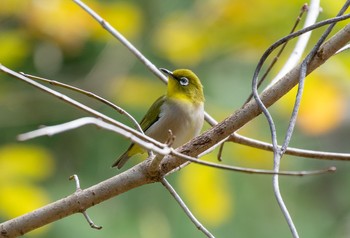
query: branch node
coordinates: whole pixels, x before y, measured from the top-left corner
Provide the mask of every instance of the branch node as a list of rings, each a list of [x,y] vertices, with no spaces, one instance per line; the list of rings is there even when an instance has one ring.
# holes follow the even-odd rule
[[[309,7],[307,3],[304,3],[301,9],[302,12],[305,12],[309,10]]]
[[[99,230],[103,228],[102,226],[98,226],[94,224],[94,223],[88,215],[86,211],[83,211],[82,213],[89,224],[91,228]]]
[[[76,186],[76,192],[81,191],[80,182],[78,176],[75,174],[71,176],[70,175],[69,180],[73,180],[74,179]]]
[[[89,224],[91,228],[99,230],[102,229],[102,226],[98,226],[94,224],[94,223],[87,213],[86,210],[82,210],[81,213],[82,213]],[[69,180],[74,180],[76,185],[76,192],[80,192],[82,190],[80,186],[80,182],[78,176],[75,174],[71,176],[70,175]]]
[[[217,156],[217,160],[220,162],[222,162],[222,155],[225,143],[226,143],[226,141],[224,142],[219,146],[219,150]]]
[[[165,140],[165,144],[169,147],[171,147],[173,144],[176,137],[173,133],[172,130],[168,130],[168,137],[166,141]]]
[[[160,164],[164,157],[159,155],[155,156],[150,155],[149,157],[151,160],[151,162],[149,166],[149,173],[152,177],[156,175],[159,170],[159,168]],[[173,144],[175,139],[175,135],[173,134],[171,130],[168,130],[168,137],[165,143],[169,149],[172,145]],[[170,153],[170,150],[169,151]]]

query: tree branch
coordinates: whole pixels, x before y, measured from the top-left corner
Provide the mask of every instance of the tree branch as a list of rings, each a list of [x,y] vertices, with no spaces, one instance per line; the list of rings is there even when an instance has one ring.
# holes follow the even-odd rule
[[[148,176],[144,171],[147,171],[147,163],[141,163],[126,171],[111,178],[97,184],[87,189],[83,189],[55,202],[31,212],[0,224],[0,237],[16,237],[24,234],[30,231],[68,216],[75,213],[79,213],[106,200],[137,187],[160,180]]]
[[[346,161],[350,160],[350,153],[337,153],[333,152],[317,151],[300,149],[296,148],[288,147],[285,153],[285,154],[302,157],[309,158],[327,160],[335,160]],[[229,137],[227,141],[229,141],[241,144],[268,151],[273,151],[273,149],[272,144],[260,141],[246,137],[236,133],[233,134],[233,135]]]
[[[198,164],[220,169],[239,172],[272,175],[276,174],[290,176],[301,176],[321,174],[329,172],[335,172],[336,168],[334,167],[330,167],[325,169],[308,171],[283,171],[275,172],[270,170],[252,169],[220,164],[198,160],[198,158],[191,157],[180,153],[170,147],[171,145],[167,143],[165,144],[163,149],[158,148],[151,143],[146,143],[141,139],[115,126],[98,119],[91,117],[84,117],[58,125],[43,127],[39,129],[19,135],[18,139],[22,141],[44,136],[50,136],[87,125],[95,125],[106,130],[112,131],[132,140],[133,142],[138,144],[146,150],[153,151],[161,156],[154,158],[156,156],[148,156],[151,161],[149,172],[151,177],[159,172],[159,165],[164,155],[173,155],[181,159]],[[167,175],[171,173],[170,171]]]
[[[190,219],[194,225],[208,237],[211,238],[215,238],[196,218],[188,208],[181,198],[176,192],[175,190],[165,178],[164,177],[161,181],[162,185],[166,188],[178,203],[183,210]]]

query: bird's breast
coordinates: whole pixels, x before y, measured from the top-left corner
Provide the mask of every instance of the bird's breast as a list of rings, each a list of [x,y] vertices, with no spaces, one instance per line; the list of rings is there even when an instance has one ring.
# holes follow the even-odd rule
[[[183,101],[174,100],[168,99],[161,107],[161,111],[158,119],[146,132],[146,134],[155,139],[161,142],[165,142],[168,137],[168,132],[170,129],[175,137],[174,143],[172,147],[176,148],[182,145],[190,140],[199,134],[204,122],[204,108],[203,103],[197,104],[196,105]]]

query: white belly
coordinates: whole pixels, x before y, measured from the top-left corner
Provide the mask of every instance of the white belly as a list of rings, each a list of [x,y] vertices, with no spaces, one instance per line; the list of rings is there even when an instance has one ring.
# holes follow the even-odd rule
[[[160,118],[152,126],[147,129],[145,133],[149,136],[163,143],[168,139],[168,132],[170,129],[175,136],[175,140],[172,146],[174,149],[184,144],[199,134],[204,122],[204,108],[203,103],[195,106],[191,105],[186,102],[180,101],[176,101],[168,100],[167,103],[164,103],[161,108]]]

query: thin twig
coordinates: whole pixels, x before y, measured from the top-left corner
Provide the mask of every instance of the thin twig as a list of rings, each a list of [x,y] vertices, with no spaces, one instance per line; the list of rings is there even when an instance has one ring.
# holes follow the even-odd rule
[[[207,237],[211,238],[215,238],[196,218],[189,209],[175,190],[168,181],[164,178],[162,178],[161,181],[162,185],[167,189],[177,202],[186,214],[194,224],[197,228],[199,230],[203,232]]]
[[[311,51],[302,63],[300,72],[299,83],[296,97],[295,104],[293,108],[292,114],[285,138],[281,150],[282,154],[286,150],[288,146],[294,130],[298,113],[300,107],[301,99],[303,92],[305,79],[307,72],[307,67],[312,59],[316,54],[319,49],[334,27],[337,22],[335,22],[330,24],[326,30],[322,35]],[[344,5],[342,9],[340,11],[337,16],[341,16],[346,10],[347,9],[349,4],[350,4],[350,1],[347,1]]]
[[[41,128],[18,136],[20,140],[27,140],[46,135],[50,136],[87,125],[92,124],[104,129],[112,131],[122,135],[130,139],[144,148],[148,150],[152,150],[156,153],[163,156],[170,154],[183,159],[199,164],[215,168],[246,173],[268,174],[272,175],[277,173],[281,175],[294,176],[300,176],[321,174],[329,172],[333,172],[336,170],[335,167],[331,167],[324,169],[320,170],[308,171],[284,171],[276,172],[268,170],[264,170],[244,168],[234,166],[224,165],[199,160],[195,158],[182,154],[178,152],[174,149],[165,144],[164,143],[162,149],[155,146],[151,143],[146,143],[137,137],[133,136],[133,135],[122,130],[122,129],[98,119],[90,117],[85,117],[68,122],[58,125],[46,127]],[[158,171],[156,168],[153,172]]]
[[[281,47],[277,54],[273,59],[266,71],[258,82],[257,85],[258,89],[261,85],[265,80],[267,76],[276,63],[283,52],[288,43],[288,41],[286,41]],[[308,8],[307,4],[304,4],[300,11],[300,12],[289,34],[293,33],[298,25],[303,15],[308,9]],[[252,98],[253,97],[253,93],[251,93],[248,97],[244,104],[248,103]]]
[[[312,32],[313,31],[309,31],[299,37],[294,49],[290,55],[288,59],[282,68],[271,82],[265,89],[265,90],[270,87],[274,84],[280,79],[288,72],[294,67],[296,66],[301,58],[304,51],[311,36]],[[310,26],[315,23],[317,19],[320,12],[320,0],[311,0],[309,5],[308,8],[308,13],[305,20],[303,28]]]
[[[153,144],[158,147],[162,147],[165,145],[158,141],[139,132],[113,119],[87,106],[63,94],[49,88],[24,76],[24,75],[18,73],[0,64],[0,70],[9,75],[15,78],[23,81],[45,92],[54,96],[61,100],[82,110],[98,118],[100,118],[104,121],[109,123],[137,137],[142,138],[138,141],[144,141]]]
[[[149,60],[130,42],[118,31],[105,20],[98,14],[88,6],[86,4],[79,0],[72,0],[77,4],[85,11],[93,17],[100,25],[120,42],[145,65],[147,69],[148,69],[164,83],[167,84],[167,77]],[[206,112],[204,112],[205,120],[213,127],[216,123],[215,119],[212,117]]]
[[[288,147],[284,154],[309,158],[327,160],[337,160],[346,161],[350,160],[350,153],[343,153],[327,152],[321,151],[305,150],[297,148]],[[237,133],[232,134],[227,141],[230,141],[244,145],[268,151],[273,151],[273,148],[271,144],[243,136]]]
[[[88,6],[86,4],[79,0],[72,0],[91,16],[106,30],[120,42],[133,54],[150,70],[153,74],[159,78],[164,82],[167,83],[167,77],[159,71],[159,69],[150,61],[133,45],[118,31],[113,27],[105,20],[98,14]]]
[[[50,80],[45,78],[32,75],[21,72],[21,74],[31,79],[36,80],[43,82],[48,83],[52,85],[57,86],[71,90],[82,94],[92,98],[101,102],[114,109],[119,113],[126,116],[126,117],[132,121],[135,127],[139,132],[143,133],[143,131],[141,127],[135,118],[132,116],[125,110],[111,102],[89,91],[84,90],[64,83],[53,80]]]
[[[80,212],[84,215],[84,216],[91,228],[99,230],[102,229],[102,226],[98,226],[94,224],[94,223],[87,213],[87,212],[88,211],[84,210]],[[76,184],[76,193],[82,191],[80,186],[80,182],[78,176],[75,174],[71,176],[70,175],[69,180],[73,180],[73,178]]]
[[[78,176],[75,174],[71,176],[70,175],[69,180],[74,180],[76,185],[76,191],[80,191],[81,190],[80,183]]]
[[[135,127],[140,133],[144,135],[144,133],[140,125],[134,117],[125,110],[111,102],[93,93],[73,86],[56,81],[28,74],[21,72],[21,74],[29,78],[43,82],[49,83],[50,84],[56,86],[62,87],[82,94],[92,98],[101,102],[114,109],[121,114],[126,116],[127,118],[131,120]],[[148,152],[149,157],[152,158],[154,157],[153,153],[150,149]]]
[[[102,226],[95,225],[91,218],[89,216],[86,211],[82,211],[82,213],[89,224],[91,228],[99,230],[103,228]]]
[[[279,171],[281,157],[282,157],[285,150],[288,146],[290,139],[292,135],[300,103],[303,87],[304,79],[306,75],[307,67],[311,60],[314,56],[324,40],[328,35],[335,24],[336,23],[332,23],[327,29],[310,53],[303,62],[301,67],[299,79],[299,84],[297,96],[290,121],[282,148],[278,147],[276,129],[271,115],[261,100],[257,90],[258,75],[261,67],[260,63],[266,60],[265,56],[268,56],[271,52],[264,54],[260,60],[253,77],[252,84],[252,89],[254,96],[255,100],[265,116],[268,122],[270,129],[274,154],[274,171]],[[278,203],[292,233],[295,238],[299,237],[297,230],[290,215],[281,195],[279,187],[278,175],[277,174],[273,176],[273,183],[274,193]],[[348,3],[347,2],[342,9],[338,15],[339,17],[346,8]]]
[[[315,29],[337,22],[339,22],[350,18],[350,14],[346,14],[346,15],[339,16],[321,21],[312,25],[295,32],[284,37],[280,39],[271,45],[264,53],[259,62],[257,66],[253,77],[258,77],[258,75],[255,75],[256,71],[260,72],[262,66],[268,57],[276,48],[285,43],[285,42],[304,34]],[[267,90],[266,88],[265,91]]]
[[[120,107],[105,99],[91,92],[83,90],[79,88],[63,83],[57,81],[44,78],[20,72],[23,75],[27,77],[32,79],[37,80],[48,83],[52,85],[61,87],[72,90],[85,95],[93,98],[111,107],[120,113],[126,115],[134,124],[137,129],[142,132],[139,124],[134,117],[133,117],[126,111]],[[329,160],[350,160],[350,154],[344,153],[335,153],[318,151],[308,150],[304,150],[296,148],[292,148],[288,147],[285,154],[310,158]],[[272,145],[261,141],[256,140],[234,133],[226,141],[230,141],[260,149],[272,151]],[[337,51],[337,54],[350,48],[350,44]],[[221,154],[224,143],[222,143],[218,155],[218,160],[221,161]],[[213,126],[217,124],[215,120]],[[202,158],[202,155],[198,156]]]
[[[170,154],[177,157],[197,164],[204,165],[210,167],[226,170],[239,172],[251,174],[259,174],[274,175],[295,176],[300,176],[317,175],[334,172],[336,171],[336,168],[333,166],[323,169],[319,170],[305,171],[279,171],[265,170],[257,169],[245,168],[227,165],[224,165],[210,162],[201,160],[199,160],[190,156],[180,153],[175,150],[171,148],[171,152]],[[169,174],[168,172],[167,175]]]
[[[348,44],[346,45],[337,51],[336,54],[337,54],[341,53],[350,49],[350,44]]]
[[[163,143],[158,142],[158,146],[150,142],[146,142],[142,139],[129,132],[120,127],[110,124],[99,119],[91,117],[84,117],[68,122],[59,125],[43,127],[39,129],[26,133],[19,135],[18,138],[21,141],[32,139],[37,137],[46,136],[51,136],[60,133],[78,128],[83,126],[92,124],[107,130],[109,130],[119,134],[129,139],[143,148],[147,150],[151,150],[158,154],[164,155],[168,155],[170,151],[166,144],[161,144]],[[134,129],[128,128],[132,131]]]
[[[264,62],[267,58],[270,53],[275,49],[285,42],[301,35],[304,35],[313,30],[331,23],[336,22],[342,21],[347,19],[350,18],[350,14],[345,15],[328,19],[325,20],[309,26],[304,28],[289,35],[280,39],[270,46],[264,53],[260,60],[261,62],[258,63],[256,71],[257,70],[261,71],[260,70]],[[318,154],[320,155],[320,159],[332,159],[333,155],[333,154],[325,156],[322,155],[322,154]],[[340,159],[349,157],[347,156],[349,155],[340,154],[339,156],[335,155],[335,158]],[[247,141],[243,144],[248,144],[254,146],[254,144],[257,145],[256,148],[259,148],[258,143],[256,143],[252,144],[247,138]],[[267,92],[273,84],[270,84],[263,92]],[[304,157],[312,158],[316,158],[318,157],[313,157],[309,155]],[[242,138],[241,142],[243,142],[244,138]],[[344,49],[345,49],[349,48],[345,46]],[[258,75],[254,76],[252,77],[258,77],[256,76]]]

